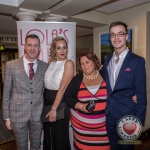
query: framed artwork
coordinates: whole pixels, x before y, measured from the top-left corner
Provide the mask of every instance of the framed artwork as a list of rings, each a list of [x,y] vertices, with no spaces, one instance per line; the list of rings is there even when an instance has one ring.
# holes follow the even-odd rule
[[[110,38],[109,33],[103,33],[105,34],[100,34],[100,45],[101,59],[101,64],[104,64],[104,59],[105,61],[106,56],[112,53],[114,52],[112,51],[114,51],[110,41]],[[132,52],[132,29],[129,29],[128,31],[128,35],[127,46]]]

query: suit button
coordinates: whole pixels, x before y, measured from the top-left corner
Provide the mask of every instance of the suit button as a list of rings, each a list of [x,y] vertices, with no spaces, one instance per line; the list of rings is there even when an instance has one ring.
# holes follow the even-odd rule
[[[32,105],[32,102],[31,103]]]
[[[30,84],[32,84],[31,82]]]
[[[30,93],[33,94],[33,92]]]

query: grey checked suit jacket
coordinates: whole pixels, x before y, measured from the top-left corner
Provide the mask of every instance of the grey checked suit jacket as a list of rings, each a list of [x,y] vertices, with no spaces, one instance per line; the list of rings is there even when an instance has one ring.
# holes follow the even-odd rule
[[[43,92],[44,78],[45,72],[48,66],[49,65],[39,60],[37,60],[37,64],[38,63],[36,72],[31,81],[24,70],[23,58],[22,58],[11,61],[7,62],[5,73],[5,77],[3,95],[3,119],[8,119],[9,117],[12,122],[26,122],[28,121],[30,117],[32,117],[34,121],[40,121],[40,119],[43,107]]]

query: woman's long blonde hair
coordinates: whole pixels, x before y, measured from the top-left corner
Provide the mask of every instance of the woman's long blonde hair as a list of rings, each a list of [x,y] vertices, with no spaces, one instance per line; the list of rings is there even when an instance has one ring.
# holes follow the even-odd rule
[[[56,55],[55,50],[56,46],[56,42],[62,40],[66,42],[66,45],[68,49],[68,44],[66,40],[65,39],[65,38],[58,36],[56,37],[52,40],[52,42],[50,47],[50,51],[49,60],[50,62],[55,61],[56,61]]]

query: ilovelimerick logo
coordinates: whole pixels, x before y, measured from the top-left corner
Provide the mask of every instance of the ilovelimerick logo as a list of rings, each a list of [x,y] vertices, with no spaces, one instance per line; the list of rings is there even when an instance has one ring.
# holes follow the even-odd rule
[[[137,140],[140,135],[141,135],[142,131],[142,124],[138,118],[134,116],[130,115],[128,115],[123,117],[118,121],[117,128],[118,135],[123,139],[117,142],[120,144],[141,144],[141,141],[139,140]]]

